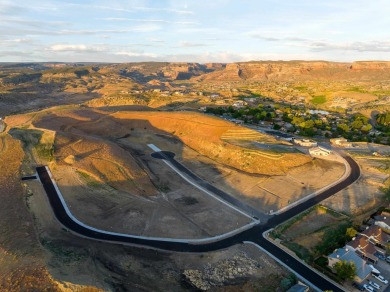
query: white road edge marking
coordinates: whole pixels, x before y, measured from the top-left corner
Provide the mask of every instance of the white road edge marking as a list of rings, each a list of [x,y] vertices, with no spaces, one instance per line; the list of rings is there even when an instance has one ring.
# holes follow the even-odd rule
[[[205,189],[194,182],[182,173],[174,166],[169,162],[164,159],[163,158],[164,163],[165,163],[177,173],[182,178],[193,186],[212,197],[222,203],[233,209],[243,215],[249,218],[255,222],[260,224],[260,220],[253,218],[253,216],[249,215],[240,209],[225,201],[217,196],[211,192]],[[153,144],[148,144],[148,147],[157,152],[161,151],[158,147]]]

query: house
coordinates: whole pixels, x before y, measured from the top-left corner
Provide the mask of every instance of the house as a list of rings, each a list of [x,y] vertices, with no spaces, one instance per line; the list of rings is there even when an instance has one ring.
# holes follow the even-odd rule
[[[343,138],[335,138],[330,140],[333,145],[339,147],[344,147],[349,148],[353,147],[351,141],[350,143],[347,139]]]
[[[315,148],[310,148],[309,151],[310,155],[315,156],[327,156],[332,153],[332,151],[322,147],[313,147]]]
[[[231,119],[230,121],[235,123],[238,124],[242,124],[245,122],[243,120],[237,119]]]
[[[289,289],[288,288],[287,292],[305,292],[309,291],[309,287],[301,282],[299,282],[293,286]]]
[[[365,260],[375,264],[378,260],[378,257],[375,255],[378,253],[385,255],[385,250],[384,250],[379,247],[375,246],[375,244],[371,242],[370,242],[369,238],[363,235],[359,234],[359,235],[353,238],[350,242],[346,244],[346,248],[353,250],[359,256]]]
[[[294,142],[299,145],[301,146],[308,147],[317,147],[317,142],[309,139],[295,139]]]
[[[333,269],[334,264],[335,264],[341,260],[349,262],[351,261],[355,264],[356,270],[356,274],[354,280],[359,283],[361,283],[370,275],[372,270],[365,260],[358,256],[352,249],[348,248],[339,248],[341,249],[336,249],[332,254],[328,255],[328,266]]]
[[[257,99],[252,97],[253,98],[244,98],[245,101],[251,103],[253,103],[257,101]]]
[[[390,235],[386,233],[377,225],[370,225],[372,226],[366,228],[361,234],[362,236],[366,236],[370,242],[383,249],[387,249],[386,248],[387,245],[390,240]]]
[[[375,222],[374,224],[380,227],[386,231],[388,233],[390,233],[390,216],[385,216],[383,212],[382,215],[374,217]]]
[[[248,104],[244,101],[240,100],[235,102],[232,104],[233,107],[238,109],[243,107]]]

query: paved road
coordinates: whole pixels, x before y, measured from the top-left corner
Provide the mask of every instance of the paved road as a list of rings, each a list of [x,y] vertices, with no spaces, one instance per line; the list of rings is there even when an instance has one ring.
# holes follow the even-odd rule
[[[140,238],[135,236],[94,230],[87,226],[68,214],[66,204],[61,199],[47,171],[46,167],[38,167],[37,172],[40,179],[46,192],[55,215],[59,222],[70,230],[80,235],[94,239],[119,243],[140,245],[164,250],[186,252],[205,252],[217,250],[248,241],[253,242],[259,245],[268,252],[274,256],[322,290],[342,291],[342,290],[287,253],[264,238],[262,235],[265,231],[275,227],[294,216],[304,211],[348,186],[358,179],[360,175],[360,169],[356,162],[349,156],[345,157],[351,168],[351,172],[347,178],[336,185],[324,191],[315,197],[308,200],[279,215],[275,215],[268,220],[249,229],[229,237],[214,242],[197,244],[187,242],[184,240],[180,242],[167,239],[154,239]],[[174,158],[167,158],[174,161]]]
[[[207,191],[212,193],[224,201],[234,206],[243,211],[246,216],[255,217],[262,220],[262,221],[266,218],[268,218],[268,216],[252,207],[244,203],[236,198],[225,192],[215,187],[206,181],[196,175],[181,163],[174,159],[174,153],[165,151],[156,152],[151,155],[156,158],[162,159],[167,161],[175,168],[181,173],[184,174],[194,182],[194,183]]]

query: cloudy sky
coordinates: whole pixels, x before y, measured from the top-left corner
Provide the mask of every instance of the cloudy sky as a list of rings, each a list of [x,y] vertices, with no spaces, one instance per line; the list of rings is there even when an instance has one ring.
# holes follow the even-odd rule
[[[390,1],[386,0],[245,0],[112,0],[108,1],[52,0],[0,0],[0,62],[17,62],[40,61],[96,62],[164,61],[227,62],[257,60],[292,60],[296,59],[342,61],[365,60],[390,60]]]

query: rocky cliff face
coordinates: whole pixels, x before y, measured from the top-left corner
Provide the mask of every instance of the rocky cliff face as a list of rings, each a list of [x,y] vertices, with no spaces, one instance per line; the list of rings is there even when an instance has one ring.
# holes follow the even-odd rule
[[[385,71],[390,70],[390,62],[381,62],[377,61],[379,62],[354,62],[350,67],[351,70],[374,70]]]
[[[347,79],[355,79],[360,77],[377,79],[378,78],[388,78],[390,75],[390,62],[363,62],[345,63],[318,61],[309,62],[301,61],[294,61],[290,62],[255,62],[235,63],[227,64],[223,70],[216,71],[201,77],[204,80],[232,81],[247,80],[283,80],[320,79],[324,80]]]
[[[142,82],[147,82],[153,79],[157,79],[162,81],[185,80],[221,69],[225,66],[222,64],[205,64],[205,65],[197,63],[167,63],[149,62],[151,63],[144,62],[146,63],[132,63],[120,65],[121,69],[119,73],[125,76],[130,77],[137,81]]]

